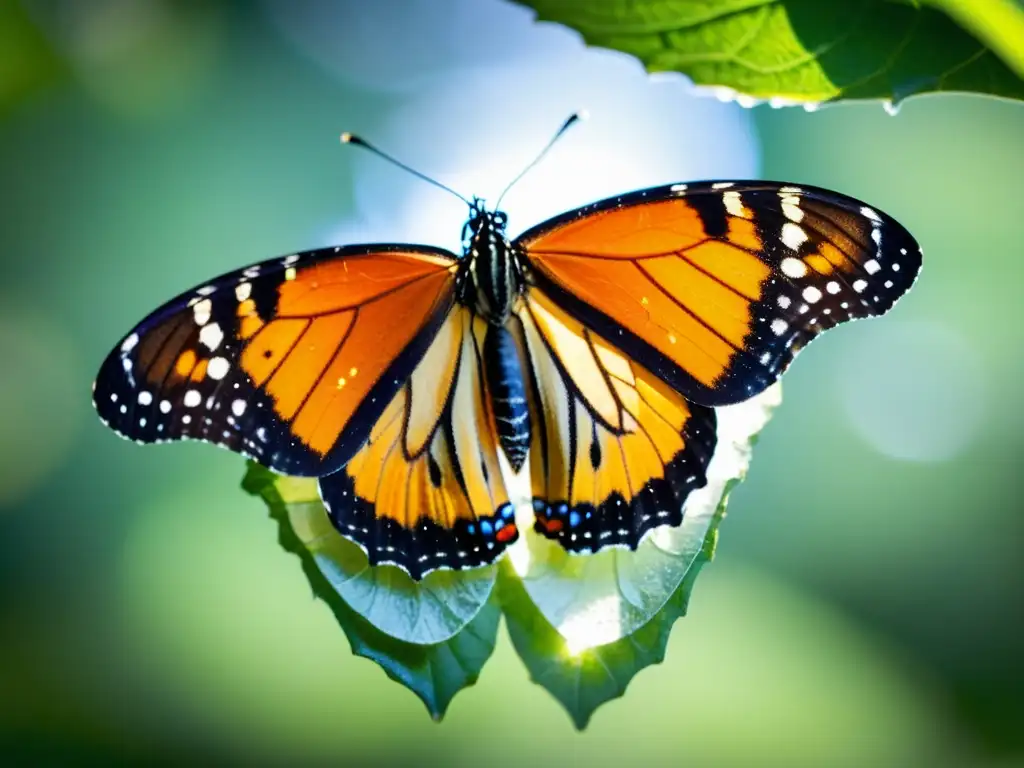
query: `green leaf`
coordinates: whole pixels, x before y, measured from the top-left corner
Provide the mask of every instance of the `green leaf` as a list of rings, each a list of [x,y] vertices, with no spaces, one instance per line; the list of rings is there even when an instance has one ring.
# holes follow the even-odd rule
[[[539,19],[560,22],[580,32],[587,43],[635,54],[650,71],[679,71],[698,84],[759,99],[812,103],[842,99],[882,99],[895,104],[913,94],[941,91],[974,92],[1024,100],[1024,11],[1009,0],[932,0],[931,5],[948,7],[955,18],[972,20],[970,34],[937,8],[911,1],[874,0],[516,0],[536,10]]]
[[[494,566],[464,571],[434,571],[418,582],[396,567],[388,566],[370,567],[367,556],[360,547],[340,534],[330,521],[320,500],[315,479],[280,476],[251,463],[243,487],[251,493],[262,496],[274,513],[280,514],[293,531],[331,588],[354,610],[383,632],[410,643],[435,644],[451,638],[470,622],[487,602],[497,578]]]
[[[724,499],[685,577],[661,608],[648,622],[628,635],[616,641],[576,651],[536,607],[508,560],[503,563],[499,579],[499,591],[510,638],[533,681],[548,690],[567,710],[577,729],[584,730],[595,710],[609,700],[623,696],[629,683],[638,672],[664,660],[667,642],[674,622],[685,613],[695,580],[703,564],[712,558],[717,538],[717,527],[725,509]]]
[[[719,515],[724,498],[732,484],[745,476],[750,460],[752,442],[770,418],[781,399],[781,387],[777,385],[743,403],[718,409],[717,448],[707,471],[708,483],[687,498],[682,525],[657,529],[644,539],[635,552],[614,548],[583,557],[570,555],[557,543],[536,534],[528,524],[519,525],[526,535],[509,552],[510,563],[522,580],[525,589],[541,616],[564,637],[572,651],[613,642],[627,637],[645,625],[665,606],[691,571],[708,535]]]
[[[283,548],[299,557],[315,596],[327,603],[347,637],[355,654],[375,661],[390,678],[410,689],[423,701],[432,717],[441,720],[452,699],[460,690],[475,683],[482,668],[494,650],[501,612],[496,595],[488,597],[475,613],[454,635],[441,642],[426,644],[403,641],[382,631],[348,605],[325,575],[301,536],[309,531],[297,532],[292,524],[292,509],[312,506],[308,499],[307,480],[277,475],[251,461],[241,486],[249,493],[262,497],[269,507],[271,516],[278,524],[279,541]]]

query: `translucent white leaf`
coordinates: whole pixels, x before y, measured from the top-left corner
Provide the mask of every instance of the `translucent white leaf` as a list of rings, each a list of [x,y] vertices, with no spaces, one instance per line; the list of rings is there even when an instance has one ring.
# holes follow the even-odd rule
[[[703,546],[706,535],[730,487],[744,476],[750,460],[752,442],[781,400],[781,389],[778,383],[753,399],[733,406],[718,408],[718,444],[707,471],[708,485],[692,493],[684,506],[684,518],[681,526],[659,528],[646,537],[635,552],[623,549],[608,549],[594,555],[576,556],[567,554],[559,544],[534,533],[527,505],[519,506],[517,525],[525,534],[510,551],[511,562],[540,613],[563,636],[573,653],[619,640],[645,625],[665,604],[683,580]]]
[[[396,567],[386,565],[370,568],[366,554],[359,546],[342,536],[331,523],[318,497],[315,479],[273,476],[275,489],[287,509],[288,519],[297,537],[310,552],[323,575],[346,604],[383,632],[407,642],[426,645],[443,642],[462,630],[477,614],[488,600],[496,579],[496,568],[492,566],[460,572],[434,571],[418,582]]]

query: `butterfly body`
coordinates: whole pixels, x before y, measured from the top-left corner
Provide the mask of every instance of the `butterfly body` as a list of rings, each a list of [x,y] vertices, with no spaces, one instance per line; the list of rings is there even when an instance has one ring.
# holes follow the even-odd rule
[[[526,289],[526,282],[521,261],[506,233],[507,216],[503,211],[488,211],[482,200],[474,199],[464,231],[463,259],[458,279],[463,287],[457,296],[460,304],[471,308],[488,323],[483,349],[483,370],[499,443],[513,470],[518,473],[525,461],[531,437],[531,422],[527,404],[525,379],[519,351],[507,326],[517,302]]]
[[[405,243],[327,248],[275,259],[221,276],[170,301],[136,326],[108,356],[97,377],[93,398],[101,418],[119,434],[142,443],[198,438],[244,454],[281,473],[317,477],[326,510],[337,530],[363,547],[372,564],[392,563],[418,578],[438,568],[468,568],[493,562],[520,535],[514,511],[523,503],[533,507],[535,530],[576,554],[615,546],[634,548],[655,527],[680,524],[690,492],[703,486],[716,442],[716,407],[746,400],[772,384],[809,340],[844,321],[883,314],[910,288],[921,267],[920,249],[905,228],[885,214],[836,192],[772,181],[683,183],[643,190],[566,213],[509,240],[505,215],[473,200],[463,234],[463,254]],[[513,499],[501,456],[529,480],[529,499]]]
[[[499,443],[513,470],[518,473],[524,463],[529,449],[532,427],[528,405],[525,374],[520,355],[511,331],[505,326],[491,325],[487,330],[483,346],[483,364],[492,411]]]
[[[465,288],[459,298],[461,303],[474,307],[478,314],[488,322],[498,326],[505,324],[511,315],[516,301],[525,288],[523,269],[518,256],[508,238],[505,230],[507,218],[503,211],[487,211],[483,202],[477,199],[473,203],[470,216],[464,229],[464,244],[462,276]]]

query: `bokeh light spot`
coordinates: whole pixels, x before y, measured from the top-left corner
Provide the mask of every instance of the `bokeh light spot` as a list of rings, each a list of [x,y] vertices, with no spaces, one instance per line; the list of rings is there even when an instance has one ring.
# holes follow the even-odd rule
[[[164,116],[186,106],[205,86],[223,41],[222,12],[215,3],[175,3],[168,0],[95,0],[89,4],[60,0],[56,2],[30,4],[31,14],[82,85],[103,105],[123,117],[143,117]]]
[[[757,176],[758,152],[748,111],[697,95],[683,80],[650,81],[636,62],[620,55],[568,46],[558,61],[556,78],[547,68],[533,66],[497,67],[452,76],[408,98],[366,137],[406,163],[467,196],[479,195],[492,207],[505,186],[532,161],[569,114],[586,109],[590,118],[572,127],[534,168],[508,193],[500,207],[509,215],[508,233],[513,236],[564,211],[604,198],[651,186],[705,178],[741,179]],[[467,213],[463,203],[364,152],[353,158],[355,203],[360,214],[371,226],[391,225],[394,236],[460,251],[460,230]]]
[[[982,425],[987,405],[987,387],[983,362],[968,340],[952,328],[936,323],[901,323],[890,319],[883,323],[864,324],[841,361],[837,373],[842,406],[855,432],[881,454],[897,459],[928,462],[950,460],[966,448]]]

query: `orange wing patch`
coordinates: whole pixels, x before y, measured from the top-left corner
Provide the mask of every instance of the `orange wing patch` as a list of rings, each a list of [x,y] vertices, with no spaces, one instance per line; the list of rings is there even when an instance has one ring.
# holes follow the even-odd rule
[[[462,306],[451,314],[411,377],[390,402],[363,447],[342,470],[320,479],[321,493],[336,528],[365,548],[372,564],[391,563],[402,568],[418,579],[433,569],[473,567],[492,562],[518,535],[498,456],[498,441],[493,428],[479,360],[487,324]]]
[[[94,400],[102,418],[121,434],[140,441],[201,438],[253,457],[276,471],[297,475],[323,475],[344,463],[362,446],[377,418],[412,373],[455,303],[455,256],[430,249],[383,246],[316,251],[267,262],[222,277],[176,299],[147,319],[108,357],[98,377]]]
[[[355,308],[334,310],[338,314],[322,316],[313,321],[293,350],[294,364],[289,358],[268,383],[268,391],[274,396],[275,407],[283,418],[292,419],[292,432],[305,444],[321,455],[326,455],[356,411],[394,359],[409,346],[419,330],[422,318],[432,316],[440,297],[451,290],[451,274],[434,270],[432,274],[411,279],[397,286],[384,289]],[[275,379],[286,377],[279,396],[274,395]],[[316,335],[312,335],[317,322],[331,324]],[[294,282],[301,285],[302,273]],[[316,304],[322,309],[326,301]],[[252,340],[258,343],[259,333]]]
[[[689,403],[607,340],[597,336],[558,307],[548,296],[536,289],[531,291],[518,314],[533,381],[532,407],[537,428],[530,454],[530,469],[537,529],[574,552],[595,551],[614,544],[635,548],[648,530],[661,525],[679,525],[689,491],[705,485],[705,471],[716,443],[714,410]]]
[[[602,310],[613,321],[635,333],[649,345],[671,359],[686,361],[687,372],[705,386],[711,388],[729,367],[751,326],[750,304],[761,296],[761,285],[770,273],[769,267],[745,249],[761,245],[746,221],[738,218],[739,226],[720,241],[709,238],[698,211],[681,198],[587,216],[528,243],[531,259],[561,285],[569,286],[579,299]]]
[[[605,336],[692,401],[720,406],[750,398],[774,382],[800,349],[819,333],[846,320],[883,314],[910,287],[920,268],[920,250],[910,235],[897,221],[852,199],[824,190],[759,182],[726,182],[657,188],[598,203],[538,226],[515,241],[533,268],[530,278],[574,317]]]
[[[679,198],[598,213],[579,218],[549,232],[526,245],[534,252],[573,254],[617,260],[627,260],[661,254],[670,254],[699,244],[707,239],[698,211]]]

